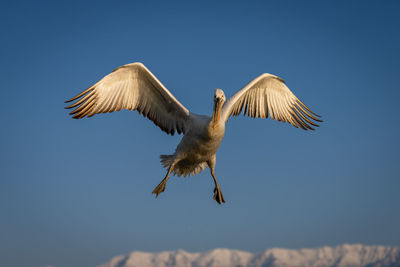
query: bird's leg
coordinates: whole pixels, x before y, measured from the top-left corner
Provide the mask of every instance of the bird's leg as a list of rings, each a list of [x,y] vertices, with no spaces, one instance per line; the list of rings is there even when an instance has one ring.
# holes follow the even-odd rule
[[[213,199],[217,201],[220,204],[225,203],[224,197],[223,196],[219,185],[216,179],[215,175],[214,168],[210,168],[211,172],[211,174],[213,178],[215,184],[214,193]]]
[[[165,191],[166,184],[169,178],[170,174],[172,171],[175,165],[175,161],[173,164],[172,163],[168,169],[167,173],[165,177],[160,183],[153,191],[152,194],[156,194],[156,199],[158,196],[158,195]]]

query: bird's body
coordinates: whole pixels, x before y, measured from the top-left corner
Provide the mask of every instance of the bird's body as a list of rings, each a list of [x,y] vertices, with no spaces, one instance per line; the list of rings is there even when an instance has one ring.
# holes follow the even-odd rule
[[[181,176],[194,175],[209,167],[215,184],[214,199],[220,204],[225,201],[215,176],[216,153],[221,143],[225,133],[225,125],[229,117],[239,115],[243,109],[243,114],[254,117],[267,118],[269,113],[271,118],[279,121],[288,122],[297,128],[312,129],[311,125],[318,126],[312,120],[320,122],[316,114],[309,109],[287,88],[279,77],[269,74],[264,74],[255,79],[234,95],[225,103],[225,93],[220,89],[216,89],[214,96],[214,104],[213,111],[211,116],[200,115],[189,112],[157,79],[142,63],[132,63],[118,68],[95,84],[67,102],[78,100],[67,108],[76,108],[70,113],[76,118],[90,117],[98,113],[118,111],[122,109],[137,110],[152,121],[164,131],[172,135],[176,132],[184,134],[174,153],[170,155],[161,155],[161,161],[164,167],[168,169],[165,177],[153,192],[157,196],[164,191],[171,173]]]
[[[205,123],[198,124],[198,122],[194,123],[193,127],[184,135],[176,150],[177,156],[183,155],[190,156],[192,161],[200,163],[205,162],[213,155],[217,152],[225,133],[225,125],[221,122],[214,130],[209,120],[205,120]]]
[[[225,133],[225,124],[221,122],[214,129],[212,124],[211,117],[193,114],[193,119],[189,128],[188,132],[185,133],[177,147],[173,156],[180,160],[176,166],[174,172],[185,176],[193,173],[187,170],[190,170],[198,169],[198,167],[203,166],[215,155],[221,143]]]

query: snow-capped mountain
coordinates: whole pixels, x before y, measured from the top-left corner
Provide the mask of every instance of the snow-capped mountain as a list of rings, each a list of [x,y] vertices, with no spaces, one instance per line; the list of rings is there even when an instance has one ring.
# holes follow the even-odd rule
[[[183,250],[152,253],[135,251],[127,255],[115,256],[110,262],[98,267],[359,267],[363,266],[368,267],[400,267],[400,247],[370,246],[358,245],[349,245],[345,244],[337,247],[323,247],[311,249],[296,249],[298,250],[275,248],[269,249],[261,253],[254,254],[243,251],[227,249],[215,249],[207,252],[199,253],[191,253]]]

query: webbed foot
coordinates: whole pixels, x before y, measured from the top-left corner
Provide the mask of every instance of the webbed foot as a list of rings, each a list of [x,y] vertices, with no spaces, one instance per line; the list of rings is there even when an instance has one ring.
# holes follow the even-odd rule
[[[166,181],[164,180],[153,190],[152,194],[156,194],[156,197],[157,199],[158,195],[165,191],[166,185]]]
[[[217,201],[217,203],[221,204],[226,202],[225,201],[223,195],[219,186],[216,186],[214,189],[214,194],[213,199]]]

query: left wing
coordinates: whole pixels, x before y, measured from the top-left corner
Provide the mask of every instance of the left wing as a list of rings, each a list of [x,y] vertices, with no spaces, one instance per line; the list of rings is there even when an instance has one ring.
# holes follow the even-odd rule
[[[240,115],[243,109],[243,115],[260,118],[267,118],[269,114],[272,119],[284,122],[288,122],[297,128],[299,127],[305,130],[309,129],[314,130],[313,126],[318,127],[319,125],[315,122],[323,122],[317,117],[321,117],[313,112],[305,105],[291,92],[282,79],[274,75],[265,73],[253,80],[234,95],[230,97],[223,107],[220,119],[226,122],[230,116],[236,116]]]
[[[190,113],[172,94],[142,63],[136,62],[119,67],[86,90],[66,102],[77,101],[66,108],[75,108],[70,114],[76,119],[80,119],[86,117],[90,117],[96,114],[117,111],[124,109],[132,110],[136,110],[144,116],[149,118],[155,124],[167,133],[173,135],[176,130],[179,133],[185,133],[191,120]]]

